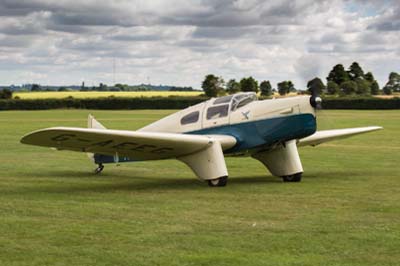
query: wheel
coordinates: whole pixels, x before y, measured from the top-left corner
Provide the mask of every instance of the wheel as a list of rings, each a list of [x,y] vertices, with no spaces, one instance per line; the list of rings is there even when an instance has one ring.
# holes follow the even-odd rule
[[[226,186],[228,178],[228,176],[224,176],[216,179],[208,180],[208,185],[211,187],[221,187]]]
[[[302,173],[297,173],[295,174],[286,176],[282,176],[284,182],[300,182],[302,178]]]
[[[104,165],[103,164],[99,164],[97,168],[94,170],[95,174],[97,174],[101,173],[104,168]]]

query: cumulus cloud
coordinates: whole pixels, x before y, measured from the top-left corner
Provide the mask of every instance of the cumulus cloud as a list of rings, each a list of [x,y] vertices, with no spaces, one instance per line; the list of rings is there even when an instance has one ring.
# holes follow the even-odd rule
[[[395,33],[400,30],[400,2],[393,0],[382,1],[372,0],[325,0],[321,1],[305,0],[273,0],[269,1],[255,0],[179,0],[129,1],[84,0],[73,2],[66,0],[27,0],[23,1],[1,0],[0,5],[0,84],[34,82],[60,84],[79,84],[84,78],[87,84],[108,83],[113,82],[112,67],[114,60],[117,66],[117,78],[119,82],[134,83],[148,82],[178,85],[189,85],[199,89],[203,77],[211,72],[229,79],[251,75],[260,80],[269,79],[274,84],[282,80],[293,80],[299,88],[303,88],[308,80],[317,76],[324,78],[335,63],[342,63],[347,65],[356,60],[368,70],[373,71],[381,84],[385,82],[389,71],[400,71],[400,35]]]

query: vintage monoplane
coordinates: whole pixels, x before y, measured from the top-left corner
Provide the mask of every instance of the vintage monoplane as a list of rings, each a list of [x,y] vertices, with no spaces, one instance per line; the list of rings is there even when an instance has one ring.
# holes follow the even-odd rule
[[[224,156],[250,156],[262,162],[274,176],[282,177],[285,182],[299,182],[302,177],[303,170],[298,151],[298,147],[309,145],[313,146],[329,141],[380,129],[382,128],[377,126],[330,130],[316,131],[316,110],[321,106],[321,98],[317,95],[292,97],[276,99],[258,100],[256,94],[252,92],[243,92],[232,95],[214,98],[177,112],[136,131],[117,130],[107,129],[92,116],[88,117],[88,128],[58,127],[43,129],[29,133],[21,139],[21,143],[55,148],[59,150],[68,150],[89,153],[98,166],[94,172],[98,173],[102,171],[105,163],[168,159],[175,158],[188,165],[200,180],[206,180],[210,186],[226,186],[228,174]]]

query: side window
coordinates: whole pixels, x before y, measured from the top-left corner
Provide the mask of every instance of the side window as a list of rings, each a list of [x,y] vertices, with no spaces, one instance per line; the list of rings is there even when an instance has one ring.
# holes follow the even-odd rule
[[[207,116],[206,116],[208,120],[215,119],[223,117],[225,117],[228,115],[229,105],[218,105],[220,106],[215,106],[208,108],[207,112]]]
[[[184,125],[194,123],[198,121],[199,119],[199,111],[195,111],[195,112],[190,113],[185,116],[181,119],[181,124]]]

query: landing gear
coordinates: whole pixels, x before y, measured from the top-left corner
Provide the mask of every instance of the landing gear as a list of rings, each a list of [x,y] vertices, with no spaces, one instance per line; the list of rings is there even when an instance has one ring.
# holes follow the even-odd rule
[[[101,162],[99,165],[98,163],[98,166],[94,171],[95,174],[100,174],[104,168],[104,166]]]
[[[301,173],[297,173],[292,175],[284,176],[282,176],[284,182],[300,182],[302,178],[302,172],[299,172]]]
[[[226,186],[227,182],[228,176],[224,176],[216,179],[208,180],[208,185],[211,187],[221,187]]]

